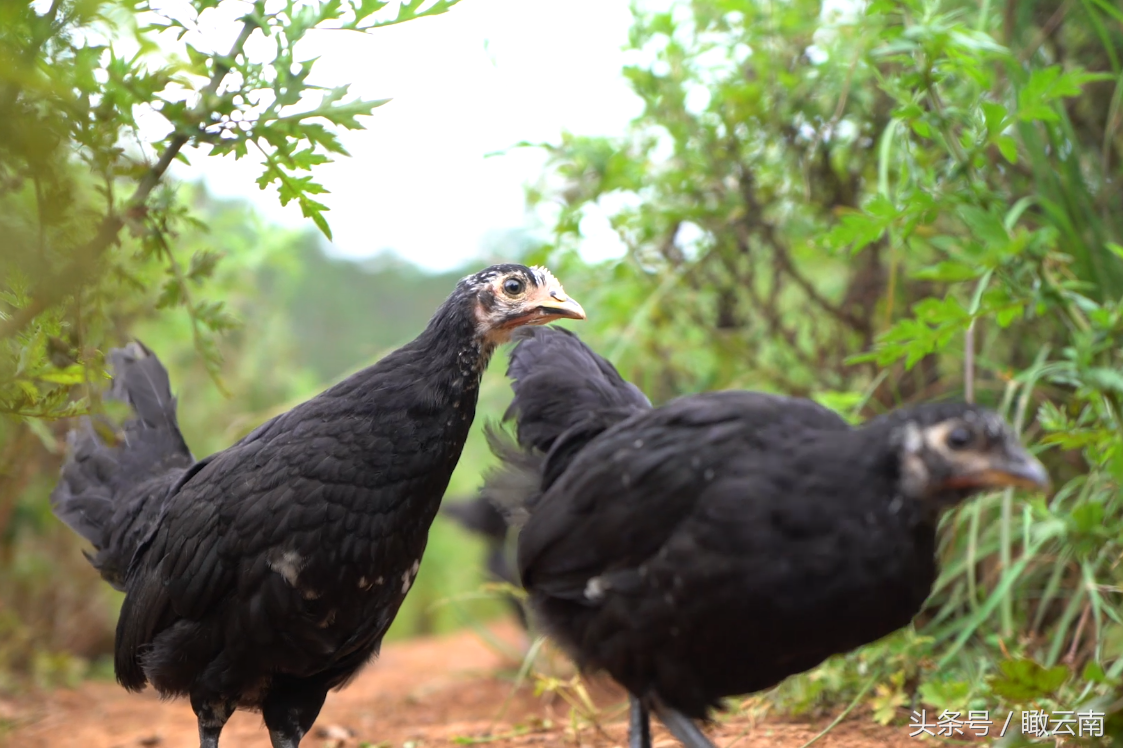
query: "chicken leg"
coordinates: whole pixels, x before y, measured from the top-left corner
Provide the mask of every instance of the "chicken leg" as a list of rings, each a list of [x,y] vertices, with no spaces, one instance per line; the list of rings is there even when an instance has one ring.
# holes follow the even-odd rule
[[[652,708],[656,715],[672,734],[676,738],[687,748],[716,748],[695,723],[695,722],[680,712],[665,705],[655,697],[652,701]]]
[[[210,699],[200,693],[192,693],[190,701],[197,718],[200,740],[200,748],[218,748],[219,737],[223,728],[235,709],[235,705],[232,701]]]
[[[629,693],[629,748],[652,748],[650,726],[650,712],[640,699]]]
[[[303,738],[311,728],[317,717],[326,698],[327,690],[320,682],[304,680],[282,680],[278,678],[274,680],[273,688],[263,701],[262,712],[273,748],[297,748]]]

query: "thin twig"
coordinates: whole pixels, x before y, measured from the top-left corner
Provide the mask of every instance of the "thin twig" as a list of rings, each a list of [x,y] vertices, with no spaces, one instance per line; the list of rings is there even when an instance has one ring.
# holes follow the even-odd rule
[[[950,133],[949,136],[944,136],[943,140],[959,165],[967,171],[973,183],[978,181],[977,171],[971,158],[963,148],[955,133]],[[949,119],[937,88],[933,85],[928,87],[928,98],[942,122],[947,123]]]
[[[975,339],[976,319],[972,318],[968,326],[965,334],[964,377],[964,396],[967,403],[975,403],[974,393],[975,375]]]
[[[727,743],[723,748],[732,748],[749,734],[756,727],[758,720],[751,710],[745,708],[743,701],[740,708],[742,712],[748,712],[747,717],[749,724],[736,735],[733,740]],[[775,693],[780,689],[778,685],[767,692],[762,694],[757,694],[752,700],[760,699],[765,702],[763,709],[763,717],[766,718],[769,707],[767,700],[771,699]]]
[[[1123,102],[1123,81],[1117,80],[1104,126],[1104,136],[1101,151],[1101,170],[1105,173],[1109,172],[1114,141],[1114,135],[1123,119],[1123,110],[1121,106]]]
[[[533,641],[527,651],[512,686],[497,712],[493,717],[486,731],[489,735],[498,723],[505,715],[516,693],[526,681],[531,672],[535,661],[546,640],[544,636],[538,636]]]
[[[801,748],[808,748],[834,729],[857,705],[874,684],[881,676],[881,671],[879,671],[867,681],[859,692],[845,709],[826,727],[814,737],[802,745]]]
[[[1085,605],[1077,626],[1070,648],[1064,659],[1065,664],[1072,666],[1075,661],[1084,629],[1090,616],[1092,609],[1091,601],[1085,604]]]
[[[738,180],[741,196],[746,208],[742,222],[749,216],[757,216],[760,220],[755,224],[759,229],[762,237],[772,248],[785,273],[804,291],[810,301],[837,319],[857,330],[862,329],[862,322],[842,308],[833,304],[820,294],[813,284],[797,271],[784,244],[780,239],[773,225],[763,218],[763,212],[755,193],[754,178],[747,168],[742,167],[739,171]]]
[[[1053,14],[1048,20],[1031,43],[1025,47],[1019,56],[1019,61],[1024,62],[1030,59],[1047,39],[1054,33],[1068,11],[1072,3],[1072,0],[1066,0]]]
[[[1011,531],[1012,517],[1013,487],[1003,490],[1001,502],[1000,541],[1000,567],[1003,574],[1007,574],[1012,566],[1012,536]],[[1018,398],[1013,425],[1015,433],[1020,437],[1024,427],[1025,418],[1032,395],[1033,382],[1026,382]],[[1013,602],[1009,594],[1005,594],[999,602],[1002,637],[1009,638],[1013,635]]]
[[[865,43],[865,33],[858,41],[857,48],[847,72],[835,111],[826,125],[816,131],[814,139],[807,150],[804,162],[804,175],[805,199],[811,201],[811,171],[810,162],[814,154],[828,133],[832,133],[843,116],[857,66],[861,59]]]

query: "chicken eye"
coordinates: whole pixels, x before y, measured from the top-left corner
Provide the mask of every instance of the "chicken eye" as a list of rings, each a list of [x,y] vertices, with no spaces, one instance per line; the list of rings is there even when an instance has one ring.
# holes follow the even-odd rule
[[[949,447],[957,450],[962,449],[970,445],[973,440],[973,435],[966,427],[956,427],[949,432],[946,438],[946,442]]]
[[[516,296],[522,293],[525,287],[525,283],[521,279],[515,278],[508,278],[503,283],[502,287],[504,292],[509,296]]]

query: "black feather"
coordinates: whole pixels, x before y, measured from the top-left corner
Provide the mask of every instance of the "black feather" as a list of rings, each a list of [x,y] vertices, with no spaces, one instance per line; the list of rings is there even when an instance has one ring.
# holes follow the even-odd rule
[[[53,512],[64,522],[95,547],[90,560],[108,582],[123,590],[125,572],[141,539],[149,533],[173,484],[194,461],[178,428],[175,399],[171,391],[167,373],[157,357],[138,342],[124,348],[111,350],[108,357],[114,373],[109,395],[130,405],[134,414],[117,429],[104,420],[83,419],[78,428],[68,433],[69,455],[62,468],[60,480],[51,497]]]
[[[622,378],[612,364],[589,348],[574,334],[561,328],[545,327],[520,329],[513,337],[517,341],[511,353],[507,372],[515,394],[503,418],[515,421],[517,443],[496,427],[488,426],[486,433],[492,451],[500,465],[487,474],[482,492],[516,526],[522,525],[537,498],[583,446],[612,425],[651,408],[650,400],[634,385]]]
[[[98,439],[87,425],[73,439],[74,449],[55,495],[56,513],[97,548],[94,564],[126,593],[117,628],[115,667],[119,683],[134,691],[151,683],[162,696],[189,695],[202,731],[216,735],[233,707],[260,709],[276,743],[288,745],[308,732],[329,690],[344,685],[376,652],[417,574],[430,528],[474,418],[480,378],[494,347],[497,330],[510,327],[507,317],[489,322],[479,299],[514,273],[529,287],[555,282],[548,274],[518,265],[500,265],[462,280],[417,339],[308,401],[268,421],[230,448],[194,463],[178,431],[167,374],[152,355],[138,345],[110,355],[117,371],[111,393],[131,404],[135,414],[112,446]],[[519,320],[542,322],[544,312],[527,317],[508,300],[503,309]],[[526,300],[540,311],[541,295]]]
[[[507,554],[508,526],[521,527],[544,489],[584,444],[617,422],[650,408],[650,402],[637,387],[623,379],[610,363],[583,344],[575,334],[557,327],[525,328],[516,332],[507,373],[511,379],[515,395],[503,418],[515,420],[517,441],[496,424],[485,425],[485,437],[499,465],[487,472],[481,494],[471,501],[447,505],[443,511],[468,529],[484,536],[488,543],[486,564],[492,578],[518,585],[518,575]],[[527,621],[522,604],[513,598],[510,602],[525,627]]]
[[[623,379],[608,361],[588,348],[575,334],[561,328],[546,327],[521,329],[512,338],[517,341],[511,354],[507,374],[511,380],[515,395],[504,417],[516,419],[518,444],[546,453],[563,433],[587,419],[591,414],[611,410],[625,414],[650,409],[650,401],[635,385]]]
[[[488,497],[483,494],[467,501],[446,501],[440,510],[442,514],[452,519],[464,528],[480,535],[490,540],[503,541],[507,535],[508,526],[503,516]]]

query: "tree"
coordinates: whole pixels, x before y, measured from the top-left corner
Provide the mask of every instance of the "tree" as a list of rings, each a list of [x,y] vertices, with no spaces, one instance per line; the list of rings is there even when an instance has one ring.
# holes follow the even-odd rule
[[[1119,613],[1123,527],[1123,355],[1123,211],[1116,184],[1123,175],[1123,134],[1119,116],[1123,74],[1123,14],[1110,2],[959,2],[955,0],[874,0],[827,13],[816,1],[692,0],[665,12],[637,10],[629,44],[639,62],[623,70],[645,107],[625,138],[567,136],[547,147],[552,170],[530,196],[553,219],[552,262],[567,279],[577,274],[582,222],[595,202],[607,210],[629,253],[611,269],[616,283],[586,301],[606,350],[655,400],[702,389],[747,386],[817,397],[851,415],[871,414],[900,403],[950,396],[978,399],[1005,412],[1048,462],[1058,487],[1051,499],[1015,504],[1010,493],[989,497],[947,520],[944,536],[945,567],[918,635],[905,634],[823,667],[816,680],[797,680],[783,692],[796,705],[864,696],[873,684],[878,718],[890,720],[908,703],[952,710],[983,699],[1073,709],[1076,703],[1105,703],[1123,673],[1123,620]]]
[[[73,397],[72,388],[88,380],[107,330],[137,308],[182,309],[190,316],[200,352],[217,372],[213,335],[236,324],[221,302],[196,297],[196,287],[211,274],[222,252],[204,250],[188,258],[176,256],[176,231],[195,220],[162,180],[169,166],[189,145],[242,159],[253,149],[264,163],[258,186],[276,186],[282,204],[292,201],[330,238],[325,206],[314,198],[325,190],[308,172],[343,151],[336,129],[362,129],[358,119],[385,102],[347,98],[347,86],[326,90],[306,82],[316,60],[301,60],[298,47],[308,31],[318,28],[364,31],[446,11],[459,0],[392,2],[369,0],[286,1],[276,4],[197,0],[165,8],[142,0],[54,0],[42,13],[30,2],[6,3],[0,21],[0,191],[8,243],[0,261],[3,272],[0,336],[7,350],[0,360],[0,412],[13,418],[55,418],[84,411],[89,403]],[[207,51],[179,41],[203,16],[244,7],[230,49]],[[254,36],[271,37],[277,49],[271,61],[257,63],[245,50]],[[149,141],[138,122],[143,115],[162,119],[165,133]]]

